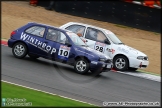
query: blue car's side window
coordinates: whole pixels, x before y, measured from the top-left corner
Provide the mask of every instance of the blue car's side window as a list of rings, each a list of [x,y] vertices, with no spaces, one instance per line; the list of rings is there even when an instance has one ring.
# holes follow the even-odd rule
[[[59,34],[57,30],[52,29],[48,29],[46,37],[47,40],[56,41],[58,38],[58,34]]]
[[[61,32],[60,35],[60,39],[59,37],[58,42],[65,44],[66,40],[67,42],[68,40],[65,35]]]
[[[66,36],[61,32],[57,30],[53,29],[48,29],[46,37],[47,40],[52,40],[50,41],[58,42],[64,44],[65,44],[66,38]]]
[[[41,37],[43,37],[45,30],[45,28],[41,26],[33,26],[24,31],[27,33]]]

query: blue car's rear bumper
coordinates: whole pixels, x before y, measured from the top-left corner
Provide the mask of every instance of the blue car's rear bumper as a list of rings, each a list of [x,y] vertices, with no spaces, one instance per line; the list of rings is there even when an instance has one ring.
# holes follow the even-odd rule
[[[16,40],[12,39],[9,39],[8,42],[8,47],[11,47],[12,48],[14,43],[15,43]]]

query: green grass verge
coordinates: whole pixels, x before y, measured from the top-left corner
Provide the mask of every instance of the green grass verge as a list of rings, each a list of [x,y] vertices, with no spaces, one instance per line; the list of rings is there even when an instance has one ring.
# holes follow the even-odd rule
[[[26,102],[32,102],[32,106],[52,106],[57,107],[55,106],[60,107],[96,107],[94,106],[89,104],[76,101],[65,98],[60,97],[60,96],[48,94],[49,93],[44,93],[40,91],[37,91],[30,89],[22,87],[7,83],[3,82],[1,82],[2,91],[1,92],[2,98],[12,98],[10,99],[19,98],[17,99],[22,98],[20,99],[25,98],[26,100]]]
[[[159,76],[161,75],[159,74],[158,74],[151,72],[146,71],[138,69],[137,71],[145,73],[154,75]]]
[[[129,28],[133,29],[133,27],[126,26],[117,24],[115,24],[115,26],[123,28]]]
[[[8,41],[8,39],[6,38],[2,38],[1,41]]]

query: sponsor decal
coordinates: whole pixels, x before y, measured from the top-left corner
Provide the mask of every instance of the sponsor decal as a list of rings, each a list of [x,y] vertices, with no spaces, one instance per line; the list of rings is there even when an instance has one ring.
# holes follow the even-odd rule
[[[111,51],[113,55],[115,51],[114,49],[110,49],[108,47],[107,49],[110,53]]]
[[[83,51],[79,50],[76,48],[75,47],[75,51],[80,51],[78,52],[85,53],[86,54],[94,57],[94,55],[87,53]],[[93,49],[87,47],[87,50],[92,51]],[[94,49],[94,51],[95,51],[95,50]]]
[[[125,53],[129,53],[129,51],[123,48],[119,47],[118,46],[118,50]]]
[[[31,45],[36,47],[42,50],[43,51],[47,52],[48,53],[52,54],[56,52],[56,49],[51,46],[46,44],[47,43],[44,43],[41,41],[37,39],[26,34],[22,32],[21,35],[20,39],[24,41],[25,41]]]

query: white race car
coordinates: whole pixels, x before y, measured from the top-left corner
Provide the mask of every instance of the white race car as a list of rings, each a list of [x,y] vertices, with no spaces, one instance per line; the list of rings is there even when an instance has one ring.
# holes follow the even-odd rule
[[[115,34],[108,30],[94,26],[86,24],[74,22],[70,22],[60,26],[60,28],[65,29],[72,31],[80,36],[86,40],[87,45],[94,49],[99,51],[109,56],[113,59],[113,64],[115,69],[119,71],[131,70],[134,71],[138,69],[139,68],[145,68],[149,65],[148,56],[145,54],[133,48],[128,46],[121,42],[117,36]]]

